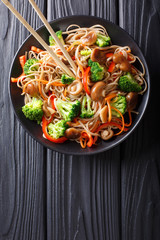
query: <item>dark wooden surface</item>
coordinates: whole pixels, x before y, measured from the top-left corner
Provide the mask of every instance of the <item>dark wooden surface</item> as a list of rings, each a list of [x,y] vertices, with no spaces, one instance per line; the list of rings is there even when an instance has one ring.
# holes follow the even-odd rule
[[[132,35],[141,48],[148,62],[151,76],[151,95],[147,110],[140,124],[131,136],[120,145],[104,153],[89,157],[66,156],[44,148],[30,137],[22,128],[13,113],[8,90],[8,73],[14,55],[22,42],[29,34],[26,30],[4,6],[0,1],[0,106],[1,110],[0,119],[0,240],[42,240],[46,239],[59,240],[160,240],[160,133],[159,122],[160,62],[160,0],[45,0],[37,0],[38,5],[48,19],[52,20],[58,17],[76,14],[83,14],[99,16],[112,21],[119,25]],[[41,22],[31,7],[27,0],[10,1],[35,29],[40,26]]]

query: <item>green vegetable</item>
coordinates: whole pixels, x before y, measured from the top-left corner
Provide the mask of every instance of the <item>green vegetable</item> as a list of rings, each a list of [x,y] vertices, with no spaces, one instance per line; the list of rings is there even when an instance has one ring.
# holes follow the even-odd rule
[[[104,35],[98,34],[97,37],[96,44],[100,47],[104,47],[109,45],[111,40],[111,38]]]
[[[74,117],[75,117],[79,114],[80,110],[80,106],[81,106],[79,101],[77,100],[73,102],[70,102],[64,101],[60,99],[58,99],[56,103],[56,106],[58,110],[61,114],[64,119],[64,120],[68,121],[72,121]]]
[[[27,118],[31,120],[37,121],[38,124],[40,124],[42,119],[43,113],[42,107],[43,103],[42,100],[38,99],[34,97],[33,97],[31,102],[28,103],[22,107],[22,110],[24,114],[26,117]]]
[[[76,79],[65,74],[63,74],[61,78],[61,82],[64,84],[70,84]]]
[[[81,113],[80,117],[83,118],[91,118],[94,114],[94,113],[91,107],[91,99],[89,97],[85,96],[84,95],[82,102],[81,109]]]
[[[122,114],[122,116],[125,112],[127,107],[127,104],[126,97],[119,94],[119,95],[111,100],[110,104],[113,108],[114,107],[119,110]],[[116,111],[113,109],[112,110],[112,115],[116,117],[120,117],[120,114]]]
[[[119,87],[122,91],[127,92],[138,92],[142,90],[142,87],[138,84],[134,78],[131,73],[128,72],[126,75],[121,76],[118,83],[119,85]]]
[[[39,62],[39,60],[34,58],[35,59],[28,59],[25,64],[23,68],[25,74],[28,75],[35,71],[37,71],[39,67],[38,64],[36,65],[35,64]],[[35,66],[33,66],[34,64]]]
[[[67,128],[69,127],[65,120],[62,120],[58,121],[58,122],[54,124],[52,123],[48,124],[47,128],[48,130],[49,135],[55,139],[57,139],[63,136],[64,136],[64,134]]]
[[[99,81],[103,79],[105,71],[104,73],[104,67],[101,66],[98,62],[94,62],[90,59],[89,58],[88,65],[89,66],[91,67],[91,79],[94,83],[95,82]]]
[[[91,50],[81,50],[80,54],[83,56],[87,56],[91,54]]]
[[[59,39],[64,46],[65,43],[62,35],[62,31],[57,31],[56,34]],[[56,43],[53,37],[51,36],[49,36],[49,40],[50,46],[52,46],[56,44]]]

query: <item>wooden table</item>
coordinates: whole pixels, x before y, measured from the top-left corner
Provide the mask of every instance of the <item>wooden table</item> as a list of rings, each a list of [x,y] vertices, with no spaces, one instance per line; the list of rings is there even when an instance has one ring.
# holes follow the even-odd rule
[[[132,135],[120,145],[104,153],[89,157],[68,156],[46,149],[30,137],[23,129],[14,115],[9,97],[8,83],[9,69],[14,55],[23,41],[30,33],[20,24],[0,1],[0,105],[1,109],[0,122],[0,202],[0,240],[39,240],[43,239],[52,240],[141,240],[160,240],[160,234],[160,129],[158,125],[159,121],[160,71],[160,0],[154,0],[57,0],[37,0],[38,5],[49,21],[64,16],[76,14],[94,15],[110,20],[125,29],[137,42],[141,48],[148,62],[151,78],[151,92],[149,104],[143,119]],[[42,24],[27,0],[15,1],[10,1],[32,26],[36,28]]]

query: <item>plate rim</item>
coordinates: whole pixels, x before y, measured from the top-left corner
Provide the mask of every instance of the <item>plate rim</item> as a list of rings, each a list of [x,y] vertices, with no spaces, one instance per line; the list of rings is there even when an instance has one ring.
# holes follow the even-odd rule
[[[20,123],[24,130],[35,140],[44,147],[45,147],[53,151],[58,152],[62,154],[73,155],[77,155],[81,156],[86,155],[94,155],[105,152],[115,147],[124,141],[127,137],[133,133],[133,132],[137,127],[141,121],[143,117],[147,107],[149,101],[150,93],[150,75],[148,65],[145,57],[141,49],[137,43],[134,39],[128,32],[118,25],[109,20],[99,17],[80,14],[81,15],[76,14],[76,15],[60,17],[50,21],[49,22],[51,25],[62,20],[75,18],[80,17],[84,17],[96,19],[107,22],[120,29],[131,38],[131,40],[135,43],[138,50],[143,57],[143,63],[145,66],[147,74],[147,91],[145,92],[146,96],[146,98],[142,111],[139,116],[139,117],[133,127],[123,136],[115,142],[108,146],[101,149],[96,149],[95,147],[95,150],[91,149],[91,151],[77,152],[65,152],[67,151],[53,149],[52,147],[48,146],[48,144],[44,142],[43,143],[28,130],[18,116],[13,104],[11,92],[11,80],[10,82],[11,74],[14,62],[20,50],[23,46],[28,40],[28,39],[34,35],[30,34],[29,35],[21,44],[18,49],[14,55],[13,60],[12,60],[9,72],[9,85],[8,83],[9,91],[9,95],[12,106],[14,113],[15,114],[17,119]],[[46,28],[43,23],[40,27],[36,28],[36,32]]]

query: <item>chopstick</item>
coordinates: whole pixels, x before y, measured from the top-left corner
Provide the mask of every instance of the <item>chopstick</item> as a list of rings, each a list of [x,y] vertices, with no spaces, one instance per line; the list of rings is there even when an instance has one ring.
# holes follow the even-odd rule
[[[75,77],[73,73],[70,70],[57,56],[53,51],[47,44],[40,36],[27,22],[16,9],[12,6],[8,0],[2,0],[2,1],[8,8],[16,17],[27,29],[35,38],[44,48],[45,49],[48,51],[53,58],[54,60],[57,64],[58,65],[63,69],[64,72],[73,77]]]
[[[29,0],[29,2],[30,2],[32,6],[35,10],[42,21],[51,35],[54,39],[57,44],[60,48],[66,58],[72,67],[75,71],[75,72],[77,71],[77,67],[69,54],[66,50],[65,48],[59,39],[49,23],[48,22],[44,15],[43,15],[41,11],[36,4],[34,0]]]

